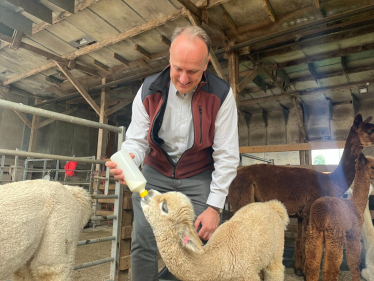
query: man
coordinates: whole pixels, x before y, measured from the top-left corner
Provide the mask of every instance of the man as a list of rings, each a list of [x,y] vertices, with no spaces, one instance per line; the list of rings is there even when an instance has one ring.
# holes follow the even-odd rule
[[[192,201],[196,216],[195,227],[201,239],[208,240],[219,224],[219,214],[224,205],[230,183],[235,176],[239,160],[237,114],[235,99],[228,83],[206,71],[209,59],[210,38],[200,27],[189,26],[184,28],[177,28],[173,34],[170,52],[170,64],[163,72],[147,78],[134,99],[132,111],[132,120],[126,134],[126,140],[123,144],[138,166],[144,161],[143,173],[147,181],[146,189],[154,189],[161,192],[178,191],[187,195]],[[131,261],[132,271],[132,280],[141,281],[158,280],[157,247],[152,230],[141,211],[139,194],[133,193],[134,220],[132,236]],[[110,172],[116,179],[125,185],[123,172],[112,162],[107,162],[106,166],[111,167]]]

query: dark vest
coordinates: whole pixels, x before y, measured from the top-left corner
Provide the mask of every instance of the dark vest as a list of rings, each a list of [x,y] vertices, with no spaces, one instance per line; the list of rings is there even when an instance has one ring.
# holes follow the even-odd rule
[[[212,156],[213,151],[212,147],[215,131],[215,122],[217,114],[229,91],[230,87],[228,83],[207,71],[204,74],[192,98],[192,108],[194,131],[194,141],[192,147],[186,150],[182,155],[176,164],[171,158],[161,147],[164,142],[158,135],[160,129],[162,124],[168,96],[170,81],[170,67],[167,67],[163,72],[156,74],[145,79],[142,89],[142,101],[149,116],[150,120],[150,125],[147,139],[151,149],[149,153],[145,158],[144,163],[153,167],[167,177],[179,179],[190,177],[198,174],[206,170],[214,170],[214,162]]]

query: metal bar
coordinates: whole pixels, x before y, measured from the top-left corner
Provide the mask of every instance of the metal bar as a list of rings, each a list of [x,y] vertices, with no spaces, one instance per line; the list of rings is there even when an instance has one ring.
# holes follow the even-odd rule
[[[101,216],[91,217],[90,220],[93,221],[97,221],[106,220],[115,219],[118,217],[115,215],[112,215],[108,216]]]
[[[57,160],[66,161],[75,161],[85,163],[105,164],[105,161],[101,160],[97,160],[89,159],[81,157],[73,157],[57,155],[38,153],[21,151],[4,149],[0,149],[0,154],[15,156],[27,157],[40,158],[44,158]]]
[[[24,167],[23,178],[24,181],[27,180],[28,164],[29,162],[27,158],[24,163]]]
[[[56,160],[56,164],[55,175],[55,181],[58,181],[58,177],[59,167],[59,160]]]
[[[14,181],[16,181],[18,166],[18,156],[15,156],[14,172],[14,177],[11,179]]]
[[[77,170],[65,169],[67,170],[63,169],[54,169],[52,168],[48,170],[53,171],[68,171],[83,172],[89,172],[92,170]],[[28,169],[27,168],[27,172],[43,172],[43,169],[39,168],[35,168],[31,169],[32,168]],[[22,169],[24,169],[23,167]]]
[[[94,182],[93,176],[95,168],[95,165],[93,164],[91,164],[91,169],[89,178],[90,182],[89,189],[89,194],[92,195],[93,193],[93,180]]]
[[[103,194],[94,194],[90,196],[93,198],[91,199],[113,199],[111,198],[115,199],[118,198],[118,195],[114,194],[105,195]]]
[[[117,127],[105,124],[84,119],[71,116],[42,109],[13,102],[8,101],[1,99],[0,102],[0,107],[14,110],[37,115],[37,116],[41,116],[53,119],[67,122],[85,126],[99,129],[103,129],[114,132],[119,133],[121,132],[121,129]]]
[[[106,237],[93,239],[83,240],[78,242],[77,246],[81,246],[84,245],[97,243],[109,241],[115,240],[115,237],[113,236],[110,236]]]
[[[242,156],[253,159],[269,163],[270,164],[274,164],[274,161],[271,159],[263,158],[255,156],[248,154],[243,153],[242,155],[241,153]]]
[[[42,179],[43,178],[44,178],[46,170],[47,164],[47,160],[44,160],[43,167]]]
[[[94,176],[94,179],[104,180],[108,180],[108,178],[104,177],[96,176]],[[110,178],[109,179],[113,179],[114,181],[114,178],[112,177]]]
[[[81,264],[80,265],[76,265],[74,268],[74,270],[85,268],[101,264],[111,262],[113,261],[113,258],[105,258],[107,259],[103,259],[90,262]]]
[[[120,184],[119,181],[116,181],[115,186],[115,193],[118,197],[114,199],[114,212],[112,213],[116,214],[116,219],[113,220],[113,225],[112,234],[116,239],[112,241],[111,252],[111,257],[113,258],[113,262],[111,262],[110,271],[110,278],[116,281],[117,267],[119,263],[119,247],[118,247],[120,232],[120,227],[122,215],[122,207],[123,189]]]
[[[5,155],[2,155],[1,162],[0,177],[0,181],[2,184],[3,179],[2,181],[3,174],[5,163]]]
[[[109,180],[105,180],[105,185],[104,194],[107,195],[108,195],[109,191]],[[109,167],[106,167],[106,178],[109,178],[110,176],[110,172],[109,174],[110,170]]]

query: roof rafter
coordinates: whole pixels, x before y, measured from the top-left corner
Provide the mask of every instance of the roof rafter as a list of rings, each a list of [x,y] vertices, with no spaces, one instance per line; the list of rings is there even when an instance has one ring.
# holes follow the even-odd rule
[[[130,38],[162,25],[167,22],[175,20],[179,18],[187,16],[187,11],[184,9],[179,9],[177,10],[162,16],[158,18],[119,34],[88,46],[82,48],[76,51],[66,54],[61,57],[70,60],[75,59],[79,57],[98,50]],[[3,86],[8,85],[38,73],[49,69],[55,67],[55,62],[51,62],[46,64],[30,70],[30,71],[16,75],[9,79],[3,82]],[[205,8],[210,8],[229,1],[231,0],[210,0],[209,6]],[[202,6],[206,3],[204,0],[199,2],[198,7]],[[2,40],[0,33],[0,40]]]

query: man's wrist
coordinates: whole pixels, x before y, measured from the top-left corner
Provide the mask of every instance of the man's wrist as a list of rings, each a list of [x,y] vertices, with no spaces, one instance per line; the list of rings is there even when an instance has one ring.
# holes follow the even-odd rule
[[[224,209],[220,208],[213,206],[210,205],[208,206],[215,210],[220,214],[221,214],[223,210]]]

